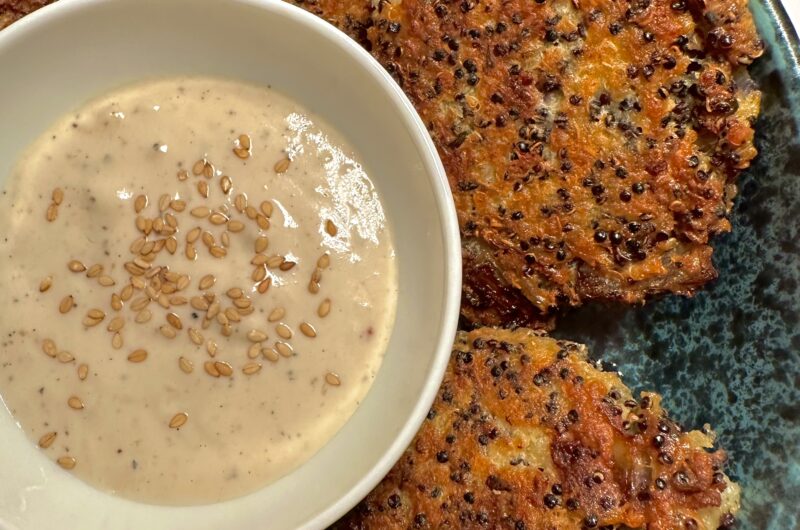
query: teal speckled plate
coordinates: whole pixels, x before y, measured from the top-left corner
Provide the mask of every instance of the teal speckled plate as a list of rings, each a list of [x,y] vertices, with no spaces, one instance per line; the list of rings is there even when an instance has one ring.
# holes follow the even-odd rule
[[[788,530],[800,528],[800,134],[800,43],[779,0],[750,1],[761,34],[767,44],[767,51],[750,70],[765,95],[755,141],[761,153],[750,170],[741,178],[731,234],[716,239],[714,259],[720,278],[692,299],[669,297],[639,308],[590,306],[571,315],[558,326],[557,336],[588,343],[595,353],[620,366],[628,383],[639,389],[655,389],[664,394],[666,407],[689,428],[709,423],[717,430],[719,443],[729,451],[731,475],[743,486],[743,503],[738,525],[739,529]]]

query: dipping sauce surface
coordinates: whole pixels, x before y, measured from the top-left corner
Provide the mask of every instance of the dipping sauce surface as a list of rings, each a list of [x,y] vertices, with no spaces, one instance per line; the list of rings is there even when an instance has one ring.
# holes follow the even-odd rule
[[[162,504],[195,504],[219,501],[252,492],[287,473],[311,457],[337,432],[364,398],[381,363],[394,320],[397,284],[392,240],[377,193],[354,152],[336,132],[289,99],[265,88],[209,78],[176,78],[129,87],[92,102],[56,123],[24,154],[7,181],[0,211],[0,288],[7,302],[0,316],[0,395],[15,419],[47,457],[94,486],[132,499]]]

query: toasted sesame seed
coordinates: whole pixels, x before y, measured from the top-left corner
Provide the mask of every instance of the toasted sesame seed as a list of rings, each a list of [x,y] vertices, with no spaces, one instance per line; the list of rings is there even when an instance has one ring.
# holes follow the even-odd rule
[[[194,328],[188,328],[188,334],[192,342],[197,345],[202,345],[204,341],[203,334],[202,336],[201,332]]]
[[[222,225],[227,223],[229,219],[225,214],[218,212],[212,212],[208,218],[211,223],[215,225]]]
[[[285,261],[279,265],[279,269],[282,271],[287,271],[292,269],[296,264],[295,262],[291,261]]]
[[[230,220],[227,225],[228,232],[229,231],[233,233],[237,233],[240,232],[244,230],[245,226],[241,221],[235,220]]]
[[[276,326],[276,331],[279,336],[284,339],[290,339],[293,334],[290,328],[285,324],[281,323]]]
[[[259,282],[266,278],[267,270],[265,266],[261,265],[262,266],[255,267],[251,275],[251,280],[255,282]]]
[[[197,227],[193,228],[187,233],[186,238],[187,243],[193,243],[200,237],[201,233],[201,229],[200,227]]]
[[[223,193],[227,195],[230,191],[232,186],[231,178],[225,175],[220,178],[220,187]]]
[[[89,278],[95,278],[101,274],[103,270],[103,266],[99,264],[95,264],[88,268],[86,275]]]
[[[187,374],[193,372],[193,362],[185,357],[181,356],[178,361],[179,366],[180,370]]]
[[[206,160],[198,160],[193,166],[192,171],[195,176],[198,176],[202,174],[204,170],[206,164]]]
[[[68,398],[67,403],[69,407],[73,409],[78,410],[84,409],[84,404],[81,399],[76,396],[72,396]]]
[[[127,360],[133,363],[138,363],[142,362],[147,359],[148,355],[147,351],[143,349],[137,349],[128,355]]]
[[[317,265],[320,269],[324,269],[328,267],[330,264],[330,256],[328,253],[324,253],[317,261]]]
[[[146,195],[141,194],[136,196],[134,200],[134,209],[135,213],[139,213],[147,206],[148,200]]]
[[[252,359],[257,357],[260,353],[261,347],[261,343],[252,343],[249,347],[247,351],[247,356]]]
[[[286,261],[284,256],[277,255],[273,255],[267,259],[266,264],[268,268],[276,268],[283,264]]]
[[[94,308],[96,309],[91,309],[87,312],[87,316],[92,319],[99,320],[101,320],[105,318],[105,314],[102,310],[98,309]]]
[[[254,207],[250,206],[246,206],[245,211],[246,216],[251,220],[255,220],[258,215],[258,211]]]
[[[242,369],[242,372],[246,375],[252,375],[257,373],[261,370],[262,366],[260,363],[252,362],[247,362]]]
[[[209,249],[210,254],[215,257],[217,258],[221,258],[227,255],[227,251],[224,247],[218,246],[214,246]]]
[[[164,337],[170,339],[174,339],[177,335],[177,333],[174,328],[171,327],[166,325],[164,325],[159,328],[159,330]]]
[[[171,295],[168,300],[169,304],[173,306],[177,306],[184,305],[188,303],[188,301],[185,297],[178,295]]]
[[[206,161],[203,170],[203,175],[207,178],[211,178],[215,175],[215,170],[214,166],[210,162]]]
[[[189,242],[186,246],[185,251],[185,256],[190,260],[195,260],[197,256],[197,253],[195,247],[190,243]]]
[[[331,237],[335,237],[336,236],[338,232],[338,228],[337,227],[332,220],[331,221],[330,219],[326,221],[325,226],[325,230]]]
[[[57,432],[50,432],[45,434],[39,439],[38,443],[39,447],[45,449],[50,447],[55,440],[57,436]]]
[[[46,219],[48,222],[52,222],[56,220],[58,213],[58,207],[55,203],[51,203],[48,207],[46,211]]]
[[[81,272],[86,271],[86,268],[84,264],[78,260],[72,260],[68,262],[68,267],[70,271],[75,272]]]
[[[269,258],[266,256],[262,254],[257,254],[252,258],[250,263],[257,266],[266,264]]]
[[[162,213],[166,211],[169,207],[170,206],[171,198],[168,194],[162,194],[159,198],[158,207],[160,212]]]
[[[277,321],[281,319],[285,316],[286,311],[283,307],[279,307],[272,310],[268,316],[268,321],[273,322]]]
[[[258,225],[260,229],[265,230],[269,229],[270,225],[268,218],[263,215],[259,214],[258,214],[256,218],[257,225]]]
[[[215,302],[211,302],[208,308],[207,313],[207,318],[212,319],[218,314],[221,308],[219,301],[213,301]]]
[[[238,136],[238,145],[243,148],[249,150],[251,147],[251,140],[249,135],[245,134],[242,134]]]
[[[215,275],[207,274],[200,279],[199,284],[199,288],[202,290],[206,290],[210,288],[215,284],[216,280]]]
[[[57,353],[57,348],[55,342],[51,339],[44,339],[42,343],[42,349],[44,353],[50,357],[56,357]]]
[[[334,386],[340,386],[341,382],[340,378],[337,374],[332,372],[328,372],[325,376],[325,380],[329,385]]]
[[[113,310],[118,311],[122,310],[123,304],[121,297],[116,293],[112,293],[111,298],[111,302],[110,304]]]
[[[166,319],[169,324],[174,328],[180,330],[183,326],[180,317],[176,314],[171,312],[166,315]]]
[[[119,349],[122,347],[123,343],[123,339],[121,334],[117,332],[113,335],[112,340],[112,347],[115,349]]]
[[[153,312],[152,314],[149,309],[143,309],[137,313],[134,319],[137,324],[144,324],[145,322],[149,322],[153,316]]]
[[[255,239],[254,249],[257,254],[263,253],[267,249],[269,245],[269,241],[267,237],[262,236]]]
[[[70,352],[66,351],[62,351],[57,353],[56,357],[58,361],[65,364],[74,361],[75,358]]]
[[[291,162],[289,158],[284,157],[274,164],[274,168],[275,172],[279,174],[285,173],[289,168]]]
[[[206,341],[206,349],[208,354],[212,357],[213,357],[217,354],[218,350],[218,348],[217,344],[214,340],[210,339]]]
[[[51,198],[53,203],[57,205],[59,205],[63,202],[64,194],[63,190],[60,188],[56,188],[52,191]]]
[[[208,231],[204,231],[201,238],[203,243],[208,247],[212,247],[215,243],[215,239],[213,235]]]
[[[229,377],[233,374],[233,369],[229,363],[220,361],[215,361],[214,366],[219,374],[222,376]]]
[[[243,295],[243,290],[237,287],[233,287],[235,288],[231,288],[226,291],[226,294],[229,298],[234,299],[241,298]]]
[[[80,364],[77,369],[77,373],[80,380],[84,380],[87,378],[88,374],[88,370],[89,368],[87,364]]]
[[[315,328],[311,325],[303,321],[299,326],[300,331],[306,336],[310,338],[316,337],[317,335]]]
[[[236,310],[239,315],[244,316],[252,314],[255,310],[255,306],[251,305],[247,307],[237,307]]]
[[[203,206],[194,207],[190,212],[191,215],[198,218],[204,218],[209,216],[211,211],[208,207]]]
[[[177,177],[179,181],[183,181],[187,180],[189,176],[187,171],[184,169],[182,169],[177,172]]]
[[[77,461],[75,457],[69,456],[62,456],[57,459],[58,465],[64,469],[69,470],[74,469],[76,465]]]
[[[273,204],[269,201],[261,201],[260,208],[261,211],[265,217],[270,218],[273,212]]]
[[[312,279],[309,283],[308,288],[309,292],[313,294],[317,294],[319,292],[320,288],[320,287],[319,283],[313,280]]]
[[[140,276],[132,276],[130,279],[130,283],[133,288],[141,290],[145,289],[146,283],[145,279]]]
[[[240,213],[244,212],[247,206],[247,197],[244,193],[240,193],[235,196],[234,202],[234,206]]]
[[[260,294],[264,294],[268,291],[270,287],[272,282],[272,278],[271,277],[267,277],[267,278],[257,284],[257,290]]]
[[[212,376],[213,377],[218,377],[220,376],[219,372],[216,367],[214,361],[206,361],[204,364],[204,369],[208,375]]]
[[[271,348],[264,348],[260,351],[264,357],[271,362],[277,362],[279,359],[279,355],[275,349]]]
[[[322,318],[326,317],[329,313],[331,308],[331,300],[327,298],[321,302],[318,308],[317,312],[318,316],[322,317]]]
[[[241,297],[243,298],[238,298],[234,300],[233,301],[234,306],[238,309],[245,309],[249,308],[252,304],[252,300],[248,297]]]
[[[183,426],[187,422],[188,418],[188,414],[185,412],[181,412],[174,415],[171,419],[169,423],[169,427],[174,429],[178,429]]]
[[[52,276],[48,276],[41,280],[41,281],[39,285],[39,291],[42,292],[46,292],[52,286],[52,282],[53,282]]]
[[[131,304],[131,310],[138,312],[146,308],[150,304],[151,300],[148,296],[143,296],[134,300]]]
[[[197,182],[197,189],[201,196],[205,198],[209,198],[209,187],[207,182],[203,180]]]
[[[247,334],[247,338],[252,342],[263,342],[268,338],[267,334],[259,330],[251,329]]]
[[[168,212],[164,214],[164,221],[168,227],[173,228],[177,228],[178,226],[178,222],[176,217],[172,214]]]
[[[106,287],[110,287],[115,285],[115,283],[114,279],[109,276],[105,275],[99,277],[97,281],[101,286]]]
[[[229,322],[233,322],[235,323],[240,321],[241,317],[237,309],[232,307],[230,307],[225,309],[224,313]]]
[[[275,343],[275,348],[280,355],[287,358],[293,356],[293,349],[290,344],[285,342],[277,341]]]
[[[249,158],[250,155],[249,150],[242,148],[237,147],[233,149],[234,154],[239,158],[241,159],[245,159]]]
[[[122,317],[117,316],[113,318],[107,326],[107,330],[111,332],[116,332],[120,330],[124,327],[125,321]]]

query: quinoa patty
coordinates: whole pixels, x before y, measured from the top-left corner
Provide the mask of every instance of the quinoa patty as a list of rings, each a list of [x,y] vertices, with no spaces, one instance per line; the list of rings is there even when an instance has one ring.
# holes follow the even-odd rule
[[[713,432],[685,431],[668,419],[657,394],[643,393],[635,399],[616,374],[600,371],[586,360],[586,347],[545,337],[526,329],[513,331],[484,328],[457,336],[443,385],[419,433],[389,475],[338,524],[338,528],[383,530],[421,528],[537,530],[595,528],[638,528],[654,530],[731,528],[739,502],[739,488],[723,474],[724,452],[711,450]]]
[[[332,0],[300,3],[348,30],[349,13],[359,13],[359,33],[368,26],[366,45],[403,87],[430,130],[445,165],[458,210],[464,244],[464,317],[475,324],[550,327],[558,310],[596,300],[636,303],[663,292],[690,295],[716,275],[709,243],[713,235],[731,230],[727,217],[736,192],[735,179],[755,155],[752,127],[759,110],[760,94],[746,75],[746,67],[763,49],[745,0],[638,0],[619,2],[592,0],[383,0],[374,4],[370,22],[363,22],[372,3],[358,1],[342,6]]]

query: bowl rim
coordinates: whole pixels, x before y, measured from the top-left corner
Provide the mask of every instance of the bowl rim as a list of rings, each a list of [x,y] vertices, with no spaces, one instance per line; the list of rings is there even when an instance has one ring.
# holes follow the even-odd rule
[[[355,66],[365,71],[386,94],[401,116],[402,122],[422,160],[424,170],[433,190],[437,213],[441,226],[441,238],[443,246],[444,278],[442,310],[438,339],[423,389],[395,439],[367,473],[349,490],[341,493],[337,500],[305,522],[304,527],[323,528],[336,521],[361,500],[379,483],[399,459],[418,431],[431,406],[443,379],[450,355],[459,317],[462,279],[460,234],[455,205],[444,168],[432,139],[409,99],[387,71],[361,46],[338,28],[301,8],[282,0],[224,0],[270,11],[273,15],[291,20],[309,31],[318,33],[333,46],[338,46]],[[8,26],[0,32],[0,53],[8,52],[22,36],[39,31],[43,27],[76,10],[87,9],[95,5],[115,2],[117,0],[60,0],[43,7]],[[151,7],[156,3],[141,2],[142,8]]]

